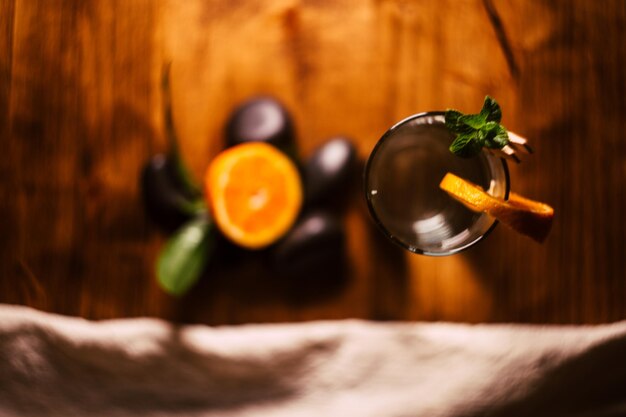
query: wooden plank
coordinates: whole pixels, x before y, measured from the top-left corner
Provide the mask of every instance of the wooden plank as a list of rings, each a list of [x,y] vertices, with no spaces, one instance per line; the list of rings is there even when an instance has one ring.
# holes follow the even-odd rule
[[[71,17],[54,8],[44,11],[42,5],[32,2],[27,4],[17,1],[14,7],[10,93],[8,115],[10,154],[6,156],[10,171],[9,180],[11,197],[6,200],[14,215],[6,219],[12,230],[7,245],[5,268],[10,270],[11,283],[7,301],[18,302],[24,295],[32,305],[65,313],[77,313],[72,307],[77,291],[60,292],[51,297],[54,288],[65,288],[73,284],[80,287],[80,283],[72,282],[70,277],[79,271],[79,263],[74,254],[74,239],[70,232],[52,219],[73,217],[76,208],[71,182],[75,149],[70,145],[66,131],[71,128],[68,117],[73,105],[70,95],[63,94],[64,88],[49,89],[48,86],[58,84],[64,87],[72,81],[69,77],[60,75],[71,71],[71,67],[61,70],[60,56],[71,53],[70,46],[53,33],[38,32],[39,28],[63,25]],[[36,293],[46,295],[36,300],[30,300],[31,288],[41,289]]]
[[[154,305],[162,300],[162,294],[157,289],[153,275],[152,260],[156,255],[154,244],[148,242],[158,240],[158,235],[147,225],[139,196],[138,175],[143,164],[162,141],[157,123],[160,119],[158,80],[161,62],[156,42],[158,7],[150,1],[84,3],[80,23],[75,31],[81,60],[76,77],[81,81],[76,93],[82,102],[82,117],[85,131],[83,135],[79,197],[84,205],[84,247],[81,253],[84,260],[84,287],[80,294],[80,314],[89,317],[117,317],[123,315],[160,314],[168,305]]]
[[[149,106],[155,92],[152,86],[157,70],[149,54],[156,48],[146,48],[154,35],[151,29],[133,24],[136,19],[150,25],[148,6],[134,2],[126,8],[123,1],[117,11],[114,3],[58,2],[18,2],[16,8],[11,111],[14,177],[20,186],[17,198],[9,200],[18,214],[13,244],[16,248],[11,260],[17,270],[34,279],[48,303],[40,307],[67,314],[79,314],[89,317],[108,317],[129,314],[146,314],[146,286],[156,290],[146,250],[154,254],[146,244],[148,229],[139,204],[137,174],[155,135],[150,124],[158,108]],[[116,11],[128,18],[115,20]]]
[[[13,40],[15,16],[15,1],[0,2],[0,131],[1,143],[5,146],[5,151],[0,158],[0,174],[4,180],[0,182],[0,197],[4,202],[15,201],[15,194],[19,186],[13,172],[13,163],[11,156],[15,154],[13,142],[9,140],[11,129],[10,107],[13,58]],[[16,204],[0,204],[0,246],[0,276],[14,276],[19,268],[13,248],[12,238],[17,237],[16,222],[19,215]],[[29,294],[20,294],[20,290],[6,280],[0,280],[0,294],[6,294],[2,297],[8,301],[17,302],[23,300],[33,302]]]

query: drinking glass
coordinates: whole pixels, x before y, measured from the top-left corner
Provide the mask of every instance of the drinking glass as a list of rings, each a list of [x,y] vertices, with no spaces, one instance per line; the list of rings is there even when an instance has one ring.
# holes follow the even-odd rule
[[[507,200],[509,191],[509,175],[506,161],[483,150],[477,157],[462,158],[451,153],[449,147],[455,137],[445,126],[444,112],[426,112],[411,116],[399,122],[388,130],[377,143],[368,159],[365,170],[365,193],[370,212],[377,225],[387,237],[400,246],[414,253],[435,256],[451,255],[468,248],[484,238],[496,225],[497,221],[486,214],[471,211],[439,188],[439,183],[448,171],[481,186],[493,196]]]

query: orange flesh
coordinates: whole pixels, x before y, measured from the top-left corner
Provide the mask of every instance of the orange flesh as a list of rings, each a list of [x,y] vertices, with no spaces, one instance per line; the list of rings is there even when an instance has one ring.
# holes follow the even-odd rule
[[[287,183],[280,173],[275,170],[269,162],[262,158],[254,157],[249,159],[244,163],[234,166],[229,175],[239,180],[230,182],[223,190],[226,207],[232,222],[248,233],[257,233],[269,224],[276,223],[277,218],[280,214],[281,208],[287,205]]]
[[[293,163],[280,151],[269,145],[261,143],[248,143],[228,149],[219,154],[209,166],[205,180],[206,194],[215,222],[226,237],[243,247],[254,249],[269,245],[278,239],[291,227],[299,212],[302,201],[302,193],[299,174]]]

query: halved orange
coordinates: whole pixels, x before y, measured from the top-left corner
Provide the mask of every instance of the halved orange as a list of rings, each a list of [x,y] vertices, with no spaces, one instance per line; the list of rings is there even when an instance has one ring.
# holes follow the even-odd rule
[[[205,175],[205,194],[216,225],[226,237],[238,245],[251,249],[257,249],[269,245],[277,240],[287,232],[296,220],[302,204],[302,187],[299,173],[293,162],[284,154],[273,146],[259,142],[252,142],[238,145],[223,151],[212,160]]]
[[[485,212],[518,232],[530,237],[539,242],[544,242],[550,230],[554,214],[553,208],[546,204],[525,198],[515,193],[510,193],[507,201],[499,199],[490,195],[479,186],[448,172],[441,182],[439,186],[451,196],[462,203],[471,210],[479,212]]]

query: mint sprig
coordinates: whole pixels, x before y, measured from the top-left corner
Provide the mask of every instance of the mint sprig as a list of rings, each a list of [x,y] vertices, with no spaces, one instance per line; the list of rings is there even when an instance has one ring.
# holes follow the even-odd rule
[[[476,114],[464,114],[456,110],[450,109],[446,110],[445,115],[445,125],[456,137],[449,149],[454,154],[461,157],[472,157],[478,155],[483,147],[494,149],[501,149],[509,143],[508,132],[500,123],[502,115],[501,109],[498,103],[491,96],[486,96],[480,113]]]

